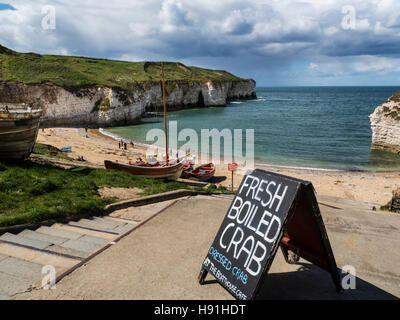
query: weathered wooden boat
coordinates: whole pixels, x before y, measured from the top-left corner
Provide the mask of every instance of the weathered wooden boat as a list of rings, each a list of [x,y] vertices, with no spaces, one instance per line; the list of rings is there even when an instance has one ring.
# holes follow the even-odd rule
[[[200,181],[207,181],[211,179],[215,174],[216,168],[214,164],[212,163],[207,163],[209,164],[202,165],[198,167],[193,170],[186,172],[187,177],[192,177]]]
[[[130,164],[124,164],[114,161],[105,160],[104,164],[107,169],[112,169],[124,171],[139,177],[150,178],[163,179],[176,180],[181,176],[183,168],[183,163],[179,162],[174,164],[164,165],[158,165],[156,166],[148,164],[149,165],[143,164],[136,165]]]
[[[0,106],[0,158],[5,159],[26,159],[31,153],[35,144],[40,123],[40,119],[42,114],[42,110],[33,110],[24,104],[6,104],[2,103]]]

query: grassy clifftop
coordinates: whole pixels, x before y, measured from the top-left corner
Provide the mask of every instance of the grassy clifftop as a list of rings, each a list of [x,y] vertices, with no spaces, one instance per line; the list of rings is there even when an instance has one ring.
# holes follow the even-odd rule
[[[10,80],[30,84],[38,84],[42,83],[55,84],[65,88],[88,86],[94,85],[101,86],[118,87],[122,89],[130,89],[140,84],[159,82],[161,79],[161,62],[131,62],[72,56],[41,55],[33,53],[19,53],[4,47],[0,45],[0,81],[5,81]],[[165,64],[165,76],[167,81],[172,82],[180,81],[195,82],[206,82],[210,80],[214,82],[231,81],[237,81],[244,80],[225,71],[219,70],[212,70],[195,67],[188,67],[180,63],[169,62]]]
[[[398,91],[391,96],[393,97],[390,97],[388,101],[399,102],[400,102],[400,91]]]

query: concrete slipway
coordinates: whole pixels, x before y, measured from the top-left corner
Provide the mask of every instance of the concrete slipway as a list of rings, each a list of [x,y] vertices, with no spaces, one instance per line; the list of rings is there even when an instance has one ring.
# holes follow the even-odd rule
[[[233,197],[219,196],[196,196],[168,202],[169,207],[107,249],[62,279],[57,285],[55,290],[44,290],[40,289],[15,295],[13,299],[233,299],[230,295],[208,275],[206,285],[200,286],[196,280],[202,263]],[[338,266],[352,265],[357,269],[356,290],[348,290],[338,294],[335,290],[329,274],[305,261],[301,260],[298,264],[290,265],[285,262],[279,250],[261,293],[261,299],[397,299],[400,295],[400,215],[371,210],[372,205],[345,200],[323,197],[319,197],[321,210]],[[155,209],[143,207],[120,210],[112,214],[115,219],[139,220],[154,213]]]

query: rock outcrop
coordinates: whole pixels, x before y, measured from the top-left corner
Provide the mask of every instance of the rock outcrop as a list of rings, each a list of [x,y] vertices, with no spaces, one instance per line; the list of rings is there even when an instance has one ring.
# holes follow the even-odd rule
[[[41,123],[44,126],[78,126],[101,127],[124,125],[137,123],[146,111],[162,110],[163,104],[161,83],[153,83],[146,86],[141,85],[130,91],[104,86],[88,86],[76,88],[65,88],[52,84],[28,84],[12,81],[0,81],[0,101],[11,103],[25,103],[42,108],[44,112]],[[215,82],[209,81],[205,83],[180,81],[167,85],[167,109],[172,110],[194,107],[223,106],[229,101],[237,99],[249,99],[256,98],[256,84],[254,80],[241,80],[237,81]]]
[[[400,90],[378,107],[376,109],[373,114],[370,115],[371,125],[373,135],[372,136],[372,148],[380,148],[399,153],[400,151]]]

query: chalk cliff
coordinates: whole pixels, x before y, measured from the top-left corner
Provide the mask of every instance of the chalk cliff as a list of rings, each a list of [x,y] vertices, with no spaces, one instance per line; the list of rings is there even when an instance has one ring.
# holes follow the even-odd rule
[[[373,114],[370,115],[371,125],[373,135],[372,136],[372,148],[379,148],[389,150],[395,152],[400,152],[400,91],[396,93],[386,101],[376,108]]]
[[[161,111],[163,106],[161,79],[161,62],[132,62],[82,57],[43,55],[32,53],[20,53],[4,47],[0,45],[0,103],[24,103],[44,109],[42,126],[81,126],[100,127],[132,124],[138,121],[146,111]],[[177,62],[165,62],[167,104],[168,110],[194,107],[223,106],[230,100],[256,98],[256,82],[251,79],[243,79],[223,70],[213,70],[195,67],[189,67]]]
[[[8,82],[0,82],[0,100],[4,102],[25,103],[30,104],[34,107],[43,107],[44,113],[41,122],[43,126],[83,126],[100,127],[133,124],[139,120],[145,111],[161,111],[163,106],[161,84],[153,84],[146,88],[142,87],[130,92],[117,88],[113,88],[102,86],[91,86],[70,90],[51,84],[25,84],[7,81]],[[256,97],[255,82],[251,80],[229,81],[215,84],[211,81],[203,84],[179,82],[174,85],[167,96],[167,106],[169,110],[193,107],[224,106],[228,101],[238,99],[250,99]]]

